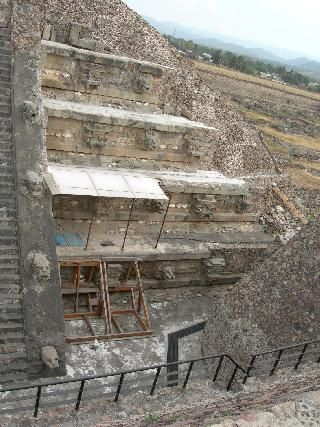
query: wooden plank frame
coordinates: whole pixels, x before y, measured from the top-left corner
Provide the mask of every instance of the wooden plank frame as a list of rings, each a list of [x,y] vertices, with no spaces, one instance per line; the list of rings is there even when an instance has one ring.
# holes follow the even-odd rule
[[[65,321],[82,320],[85,324],[90,332],[91,336],[65,337],[68,344],[78,344],[89,343],[96,340],[103,341],[146,337],[152,334],[150,322],[150,318],[144,294],[139,266],[141,260],[134,258],[126,258],[122,260],[106,259],[93,260],[77,259],[60,260],[60,278],[62,268],[73,268],[72,280],[69,290],[65,294],[75,293],[74,306],[74,313],[64,313]],[[125,281],[114,286],[109,284],[107,272],[109,264],[129,264]],[[110,293],[128,293],[131,308],[127,309],[112,309],[111,304]],[[137,330],[129,331],[125,331],[117,318],[121,316],[130,317],[134,320]],[[100,335],[96,333],[90,319],[104,319],[105,333]],[[88,294],[88,311],[80,311],[79,304],[79,295]],[[91,267],[87,284],[83,287],[80,280],[82,267]],[[90,295],[96,292],[98,296],[98,302],[96,311],[93,311],[90,302]],[[92,287],[92,282],[95,268],[99,273],[99,288]],[[131,275],[136,276],[130,280]]]

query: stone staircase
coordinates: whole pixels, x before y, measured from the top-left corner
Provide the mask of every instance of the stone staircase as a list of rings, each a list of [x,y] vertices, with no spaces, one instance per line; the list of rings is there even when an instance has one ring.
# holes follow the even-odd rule
[[[0,27],[0,385],[13,381],[21,381],[27,378],[27,361],[24,342],[24,326],[19,268],[19,257],[17,215],[15,188],[15,170],[12,119],[11,78],[11,70],[12,52],[10,48],[10,29]]]

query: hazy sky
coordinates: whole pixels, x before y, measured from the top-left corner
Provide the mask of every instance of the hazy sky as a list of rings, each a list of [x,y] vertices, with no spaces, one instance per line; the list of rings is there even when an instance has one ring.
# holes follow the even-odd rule
[[[265,43],[273,46],[296,50],[320,58],[320,0],[124,0],[129,6],[141,14],[147,15],[157,20],[177,22],[188,27],[195,27],[245,39]]]

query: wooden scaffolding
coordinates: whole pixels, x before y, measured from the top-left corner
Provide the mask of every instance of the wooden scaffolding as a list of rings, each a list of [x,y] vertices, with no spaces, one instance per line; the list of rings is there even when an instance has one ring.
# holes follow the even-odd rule
[[[90,334],[65,338],[69,344],[78,344],[95,341],[104,341],[112,339],[121,339],[147,336],[151,334],[149,313],[146,304],[139,266],[141,260],[129,258],[114,258],[110,259],[90,260],[71,259],[60,260],[60,275],[61,291],[63,299],[73,297],[73,309],[65,309],[64,317],[66,321],[82,320]],[[113,264],[121,265],[127,269],[123,280],[108,280],[108,267]],[[123,308],[113,308],[112,298],[114,294],[126,296],[129,307]],[[92,319],[102,319],[104,332],[96,332]],[[130,328],[123,326],[124,317],[130,324]]]

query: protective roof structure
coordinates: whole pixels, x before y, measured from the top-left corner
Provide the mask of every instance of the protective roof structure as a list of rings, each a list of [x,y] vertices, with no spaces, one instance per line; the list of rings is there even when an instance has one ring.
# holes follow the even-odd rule
[[[65,195],[86,196],[112,198],[143,199],[167,200],[168,198],[161,188],[157,180],[138,172],[106,170],[101,168],[82,168],[66,165],[66,166],[50,164],[45,179],[52,195]]]

